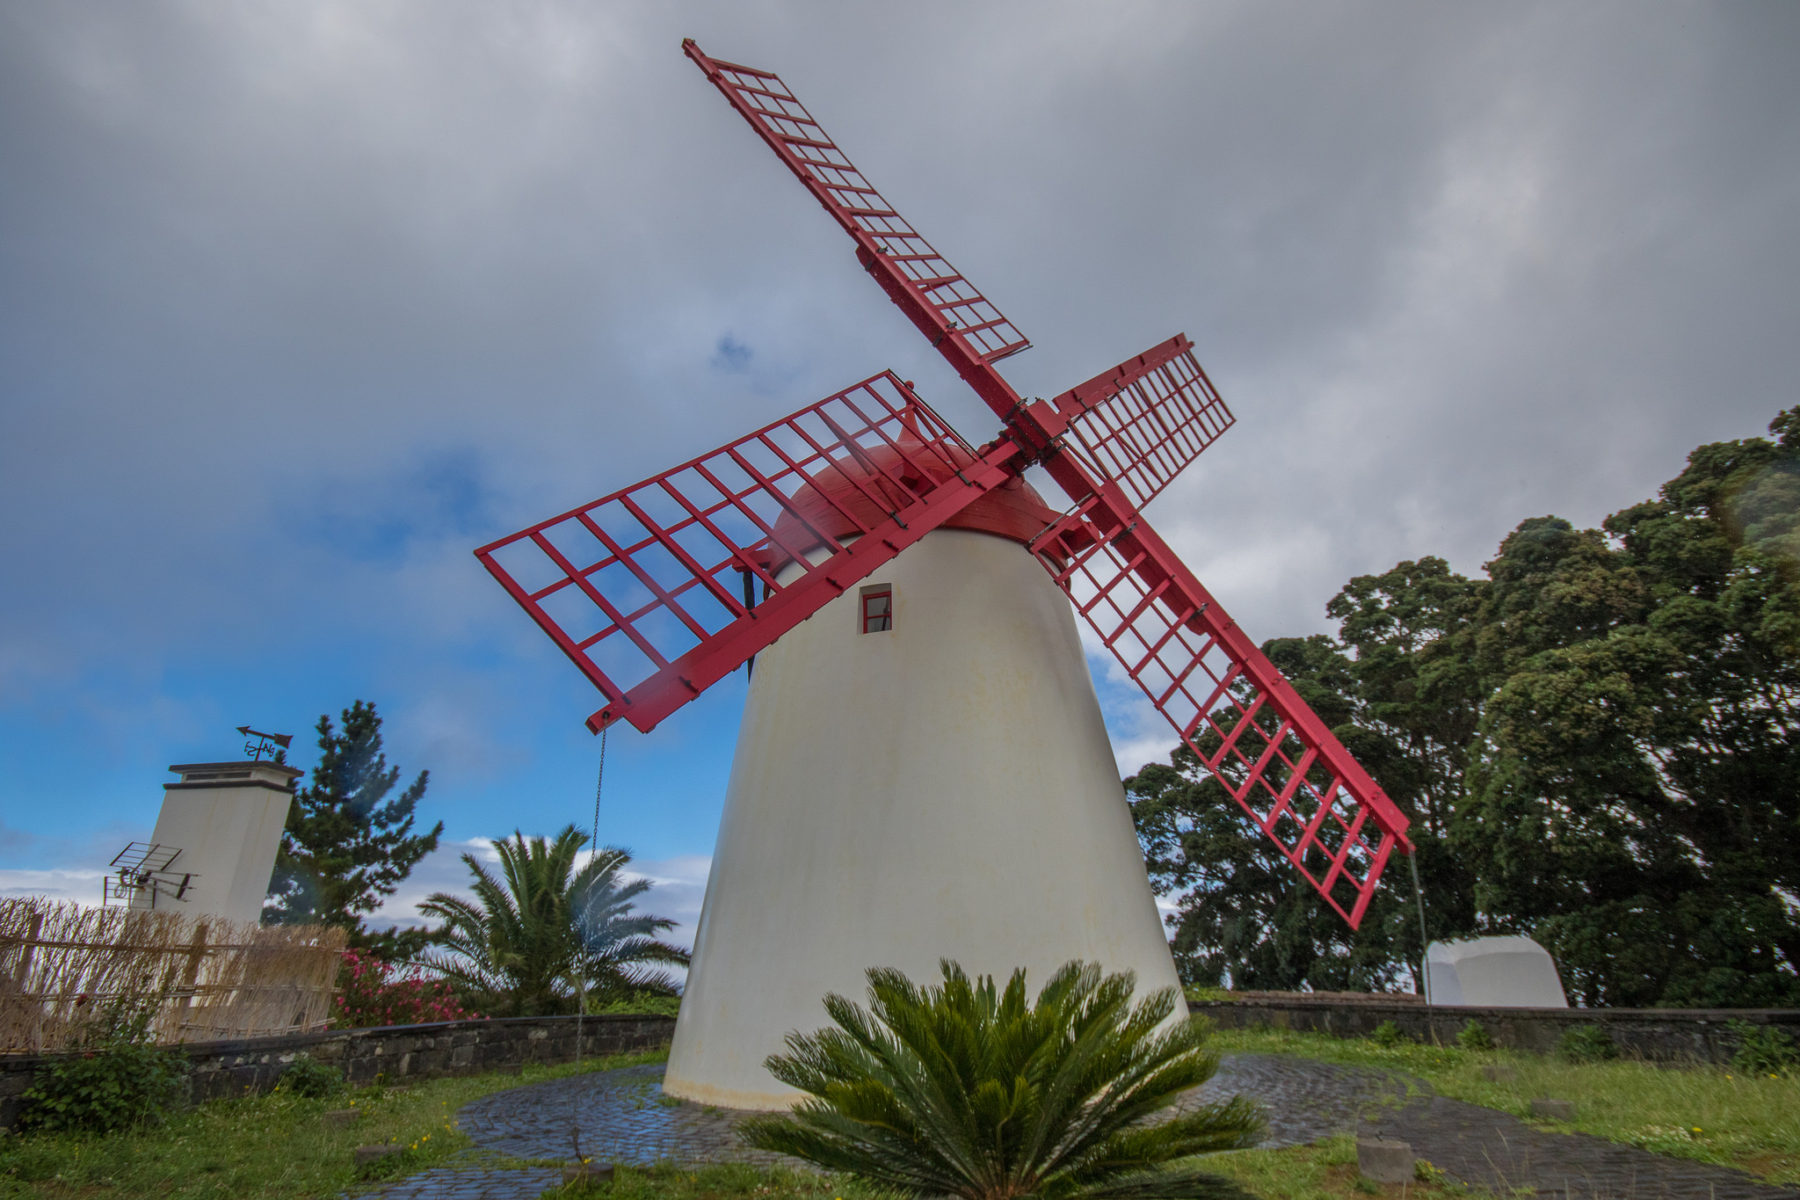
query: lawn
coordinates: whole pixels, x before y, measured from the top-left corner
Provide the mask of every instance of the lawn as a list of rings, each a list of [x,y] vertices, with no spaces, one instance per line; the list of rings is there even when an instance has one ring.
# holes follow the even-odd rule
[[[0,1198],[154,1197],[158,1200],[221,1200],[254,1197],[283,1200],[337,1196],[364,1183],[438,1165],[472,1145],[451,1119],[459,1107],[485,1094],[578,1073],[661,1060],[666,1052],[590,1059],[579,1065],[527,1066],[522,1073],[497,1072],[397,1086],[347,1090],[330,1099],[309,1099],[282,1092],[206,1103],[173,1115],[163,1127],[108,1137],[0,1134]],[[355,1147],[380,1143],[402,1146],[404,1152],[360,1173],[352,1164]],[[325,1113],[354,1107],[364,1114],[348,1127],[329,1124]]]
[[[891,1196],[845,1178],[742,1166],[721,1166],[691,1169],[664,1166],[642,1169],[620,1168],[612,1184],[590,1187],[571,1185],[545,1193],[546,1200],[730,1200],[892,1200]],[[1355,1146],[1347,1136],[1278,1151],[1257,1150],[1222,1153],[1211,1158],[1211,1168],[1270,1200],[1365,1200],[1370,1196],[1402,1200],[1441,1200],[1469,1195],[1465,1189],[1437,1184],[1377,1185],[1357,1180]]]
[[[1324,1061],[1397,1070],[1421,1077],[1442,1095],[1529,1118],[1532,1098],[1572,1100],[1576,1114],[1572,1123],[1538,1122],[1543,1128],[1580,1132],[1674,1156],[1739,1168],[1783,1183],[1800,1183],[1800,1075],[1751,1075],[1710,1066],[1674,1067],[1629,1060],[1575,1064],[1544,1056],[1502,1050],[1478,1051],[1409,1042],[1386,1048],[1371,1041],[1270,1030],[1233,1030],[1216,1032],[1212,1043],[1219,1051],[1294,1054]]]
[[[161,1128],[104,1138],[63,1135],[0,1135],[0,1198],[155,1197],[159,1200],[222,1200],[227,1197],[326,1198],[472,1154],[469,1139],[454,1128],[453,1115],[464,1103],[496,1091],[577,1073],[659,1060],[660,1053],[590,1060],[586,1063],[346,1091],[330,1099],[307,1099],[282,1092],[211,1103],[175,1115]],[[1418,1076],[1444,1095],[1527,1117],[1532,1098],[1552,1097],[1575,1102],[1573,1129],[1660,1152],[1740,1168],[1783,1182],[1800,1183],[1800,1078],[1751,1077],[1718,1068],[1675,1069],[1622,1061],[1576,1065],[1526,1054],[1412,1044],[1384,1047],[1370,1041],[1274,1031],[1220,1031],[1212,1044],[1222,1052],[1295,1054],[1330,1062],[1396,1070]],[[1373,1195],[1435,1200],[1461,1191],[1427,1182],[1377,1187],[1357,1179],[1352,1141],[1338,1137],[1305,1147],[1220,1154],[1214,1167],[1259,1195],[1286,1200],[1346,1200]],[[844,1179],[739,1166],[621,1170],[615,1183],[594,1193],[620,1200],[877,1200],[879,1194]],[[405,1152],[372,1170],[353,1167],[353,1148],[372,1143],[399,1145]],[[347,1128],[327,1122],[326,1112],[353,1107],[365,1114]],[[527,1165],[494,1156],[494,1167]]]

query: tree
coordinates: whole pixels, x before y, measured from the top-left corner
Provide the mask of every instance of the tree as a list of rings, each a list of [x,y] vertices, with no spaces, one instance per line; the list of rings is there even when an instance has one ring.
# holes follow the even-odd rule
[[[278,853],[263,917],[266,922],[284,924],[326,924],[349,930],[351,946],[390,960],[406,957],[424,941],[420,931],[368,931],[361,920],[393,892],[421,858],[435,849],[444,826],[440,820],[425,834],[415,834],[415,810],[427,787],[428,773],[423,771],[397,796],[388,798],[400,779],[400,768],[389,766],[382,749],[381,721],[374,704],[358,700],[341,712],[342,728],[334,727],[329,715],[321,715],[317,727],[320,756],[309,785],[295,794]]]
[[[989,976],[972,982],[959,965],[945,960],[941,988],[918,988],[896,969],[869,970],[869,1011],[834,993],[824,1003],[837,1028],[786,1037],[789,1053],[766,1060],[771,1074],[808,1095],[788,1116],[754,1118],[740,1128],[747,1143],[852,1174],[907,1196],[952,1196],[978,1200],[1093,1198],[1248,1198],[1235,1183],[1200,1170],[1192,1156],[1255,1144],[1263,1122],[1254,1107],[1240,1098],[1163,1117],[1179,1094],[1210,1079],[1218,1062],[1205,1048],[1205,1024],[1187,1020],[1158,1032],[1179,1001],[1175,989],[1163,989],[1133,1007],[1131,973],[1104,976],[1095,964],[1069,963],[1053,975],[1032,1004],[1020,969],[1001,992]]]
[[[1800,408],[1771,422],[1773,437],[1701,446],[1655,499],[1615,513],[1596,531],[1551,516],[1527,519],[1505,539],[1482,579],[1465,579],[1429,557],[1351,581],[1328,605],[1338,636],[1271,641],[1264,648],[1410,818],[1432,937],[1527,932],[1552,950],[1571,993],[1591,1004],[1800,1005],[1800,759]],[[1181,894],[1174,941],[1179,966],[1194,979],[1254,986],[1361,986],[1417,964],[1419,944],[1408,879],[1381,890],[1356,935],[1329,919],[1193,759],[1183,753],[1126,781],[1156,886]]]
[[[1481,730],[1490,747],[1470,772],[1463,840],[1493,846],[1475,896],[1497,927],[1529,930],[1556,954],[1579,995],[1591,1003],[1721,1005],[1800,1004],[1800,916],[1792,905],[1800,873],[1800,612],[1800,408],[1781,413],[1769,427],[1776,437],[1701,446],[1657,498],[1612,515],[1602,531],[1577,532],[1550,517],[1524,523],[1492,565],[1496,633],[1478,648],[1495,686]]]
[[[636,899],[651,888],[648,880],[622,881],[619,873],[631,862],[628,851],[609,846],[576,870],[575,860],[587,837],[570,824],[553,841],[521,834],[493,844],[501,862],[498,878],[471,854],[461,856],[473,877],[474,900],[439,892],[418,906],[423,913],[444,922],[428,936],[449,953],[426,956],[421,960],[471,992],[490,998],[485,1011],[509,1010],[510,1015],[547,1015],[571,1009],[578,983],[602,998],[646,991],[672,994],[675,981],[648,964],[686,965],[688,953],[654,936],[674,926],[669,919],[633,912]]]

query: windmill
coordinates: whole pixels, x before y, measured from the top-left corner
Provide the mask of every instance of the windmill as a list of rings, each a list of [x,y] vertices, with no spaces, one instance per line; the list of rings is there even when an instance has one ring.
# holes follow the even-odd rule
[[[597,733],[622,720],[645,732],[742,664],[755,665],[665,1088],[674,1095],[741,1108],[782,1107],[794,1098],[760,1066],[789,1030],[817,1027],[825,991],[857,992],[871,964],[928,974],[942,955],[985,973],[1026,965],[1037,977],[1072,957],[1135,970],[1142,988],[1176,983],[1076,630],[1077,612],[1195,753],[1330,906],[1355,927],[1409,822],[1144,519],[1140,510],[1234,421],[1180,335],[1047,401],[1019,396],[994,366],[1030,343],[881,196],[775,74],[710,58],[690,39],[683,50],[852,239],[860,264],[1003,423],[991,441],[972,447],[892,372],[883,372],[695,459],[479,549],[478,558],[605,697],[587,724]],[[1040,465],[1070,502],[1053,510],[1023,477]]]

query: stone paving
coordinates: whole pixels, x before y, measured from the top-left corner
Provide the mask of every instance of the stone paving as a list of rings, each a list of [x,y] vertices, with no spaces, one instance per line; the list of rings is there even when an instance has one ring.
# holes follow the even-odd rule
[[[1289,1056],[1246,1054],[1225,1056],[1216,1075],[1180,1105],[1219,1102],[1241,1094],[1262,1106],[1268,1124],[1260,1146],[1270,1148],[1300,1145],[1340,1133],[1355,1134],[1361,1114],[1375,1107],[1405,1103],[1409,1080],[1392,1072],[1322,1063]]]
[[[1396,1138],[1457,1180],[1503,1196],[1538,1196],[1563,1200],[1800,1200],[1800,1189],[1763,1184],[1738,1171],[1670,1158],[1584,1135],[1544,1132],[1507,1114],[1437,1096],[1423,1081],[1389,1072],[1319,1063],[1287,1055],[1227,1055],[1214,1078],[1184,1103],[1209,1103],[1241,1094],[1262,1104],[1270,1122],[1262,1146],[1293,1146],[1341,1133]],[[496,1168],[480,1158],[499,1153],[521,1159],[571,1160],[578,1154],[602,1162],[647,1163],[664,1160],[688,1163],[733,1161],[797,1163],[738,1144],[734,1129],[744,1114],[674,1100],[661,1093],[661,1063],[551,1081],[490,1095],[463,1107],[457,1121],[480,1148],[468,1161],[411,1176],[364,1195],[369,1200],[530,1200],[561,1181],[560,1168]]]
[[[744,1113],[678,1101],[661,1093],[664,1064],[656,1063],[593,1074],[574,1076],[483,1097],[462,1108],[457,1123],[481,1148],[521,1158],[574,1159],[577,1141],[580,1155],[597,1161],[646,1164],[664,1160],[687,1163],[736,1161],[799,1164],[740,1145],[734,1132]]]
[[[1361,1132],[1408,1142],[1416,1154],[1464,1182],[1503,1196],[1538,1196],[1560,1200],[1798,1200],[1800,1188],[1767,1184],[1736,1170],[1665,1156],[1583,1134],[1564,1134],[1539,1130],[1506,1113],[1428,1094],[1403,1107],[1372,1111]]]

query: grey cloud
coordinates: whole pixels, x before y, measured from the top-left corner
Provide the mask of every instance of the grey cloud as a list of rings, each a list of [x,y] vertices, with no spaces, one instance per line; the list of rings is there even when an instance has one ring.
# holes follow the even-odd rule
[[[1587,523],[1648,494],[1698,441],[1753,434],[1792,397],[1785,350],[1800,316],[1800,134],[1794,6],[1118,4],[863,7],[352,4],[230,8],[170,1],[8,6],[0,22],[0,498],[11,587],[0,601],[0,701],[28,705],[99,664],[133,673],[127,706],[146,699],[169,658],[226,644],[269,647],[328,612],[386,633],[396,676],[438,679],[485,727],[505,692],[444,660],[484,638],[516,657],[517,687],[564,674],[465,554],[474,543],[646,475],[891,364],[978,441],[994,426],[869,284],[838,234],[678,53],[685,32],[716,54],[780,69],[889,196],[1038,343],[1005,367],[1022,390],[1047,395],[1185,328],[1241,421],[1150,514],[1256,637],[1321,628],[1323,602],[1348,576],[1433,552],[1474,570],[1517,519],[1551,510]],[[456,461],[480,495],[467,505],[419,480]],[[739,375],[712,369],[724,344],[755,348]]]

